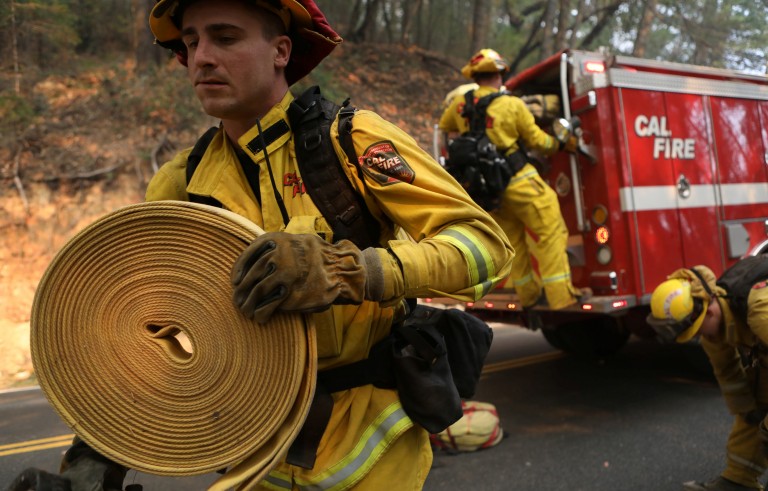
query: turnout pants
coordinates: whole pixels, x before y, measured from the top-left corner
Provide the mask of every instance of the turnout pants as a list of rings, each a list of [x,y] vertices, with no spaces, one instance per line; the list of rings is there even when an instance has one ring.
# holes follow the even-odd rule
[[[571,274],[566,251],[568,232],[560,210],[558,199],[554,190],[542,180],[537,171],[532,165],[526,164],[510,181],[504,193],[501,205],[492,215],[504,231],[517,254],[510,277],[523,306],[528,307],[536,303],[543,290],[550,307],[554,309],[563,308],[576,302],[578,291],[571,283]],[[533,269],[531,257],[538,263],[538,275]]]

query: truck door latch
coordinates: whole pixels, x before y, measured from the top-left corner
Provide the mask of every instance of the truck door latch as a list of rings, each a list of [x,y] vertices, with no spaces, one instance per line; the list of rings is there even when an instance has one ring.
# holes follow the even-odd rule
[[[686,177],[682,174],[678,177],[677,185],[678,195],[683,199],[688,199],[691,194],[691,187],[690,183]]]

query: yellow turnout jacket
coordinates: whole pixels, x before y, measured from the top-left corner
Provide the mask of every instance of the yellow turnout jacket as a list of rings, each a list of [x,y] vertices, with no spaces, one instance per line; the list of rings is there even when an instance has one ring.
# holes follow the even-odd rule
[[[318,331],[319,369],[323,370],[365,359],[371,347],[389,334],[396,311],[404,297],[446,296],[466,301],[479,299],[509,274],[514,252],[501,229],[415,141],[397,127],[369,111],[360,110],[354,115],[352,137],[359,162],[349,162],[338,142],[338,119],[331,128],[331,139],[348,178],[382,226],[379,254],[384,265],[385,287],[391,297],[381,304],[367,301],[360,305],[339,305],[314,315]],[[305,190],[296,162],[293,139],[290,131],[268,144],[269,164],[291,221],[285,227],[262,151],[252,152],[247,145],[259,135],[256,126],[240,138],[237,144],[259,168],[259,201],[252,192],[233,148],[222,129],[216,134],[188,185],[184,169],[191,149],[183,150],[157,172],[146,191],[146,200],[188,200],[188,193],[216,198],[226,208],[247,218],[268,232],[284,230],[295,233],[322,233],[331,240],[332,231]],[[402,410],[396,391],[379,389],[369,385],[335,393],[333,414],[319,447],[315,468],[307,470],[285,464],[278,467],[261,485],[274,489],[308,488],[317,489],[347,489],[363,478],[394,444],[408,432],[419,431]],[[263,132],[282,121],[289,123],[286,111],[294,97],[289,93],[260,121]],[[426,438],[421,438],[411,456],[423,459],[427,474],[432,455]],[[395,238],[399,228],[410,237],[405,239]],[[393,272],[402,267],[402,278]]]

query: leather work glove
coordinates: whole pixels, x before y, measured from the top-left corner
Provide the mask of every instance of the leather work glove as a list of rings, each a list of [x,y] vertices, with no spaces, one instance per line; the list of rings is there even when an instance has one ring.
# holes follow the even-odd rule
[[[344,239],[332,245],[315,234],[291,234],[283,232],[270,232],[257,237],[244,251],[233,266],[231,278],[234,289],[233,298],[235,304],[242,313],[260,323],[266,323],[275,311],[309,313],[322,311],[334,304],[360,304],[364,299],[380,301],[383,294],[383,276],[381,262],[375,249],[371,247],[362,252],[350,241]]]
[[[748,425],[753,426],[758,426],[768,414],[768,410],[764,409],[754,409],[743,414],[743,418]]]
[[[760,441],[762,450],[764,455],[768,458],[768,428],[766,428],[765,419],[759,423],[758,430],[758,437]]]
[[[579,142],[577,136],[571,135],[568,139],[563,145],[563,150],[570,153],[576,153],[578,149]]]

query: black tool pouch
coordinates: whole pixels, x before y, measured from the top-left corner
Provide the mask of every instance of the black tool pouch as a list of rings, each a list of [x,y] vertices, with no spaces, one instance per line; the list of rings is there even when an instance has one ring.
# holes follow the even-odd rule
[[[411,419],[432,433],[440,432],[462,417],[461,398],[474,395],[485,358],[490,348],[493,336],[490,327],[478,318],[457,309],[438,309],[419,304],[403,325],[394,330],[395,342],[392,362],[398,391],[404,409]]]
[[[486,323],[466,312],[456,309],[439,309],[418,304],[403,322],[393,325],[391,334],[372,347],[367,358],[350,364],[319,372],[316,396],[306,424],[314,428],[302,431],[289,452],[289,463],[309,468],[313,466],[316,449],[329,418],[331,408],[327,404],[329,394],[335,392],[369,384],[381,388],[397,390],[404,410],[413,421],[432,433],[438,433],[464,416],[460,398],[473,397],[493,336],[492,330]]]
[[[399,340],[394,344],[393,368],[399,396],[404,410],[413,421],[432,433],[440,432],[462,417],[463,413],[459,394],[454,382],[448,359],[445,341],[434,324],[408,321],[394,333]]]

